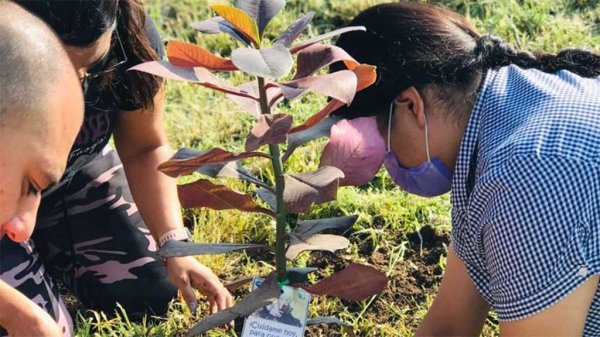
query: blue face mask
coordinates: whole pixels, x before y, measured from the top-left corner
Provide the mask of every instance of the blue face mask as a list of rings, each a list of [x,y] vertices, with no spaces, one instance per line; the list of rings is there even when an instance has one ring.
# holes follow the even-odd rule
[[[391,120],[394,108],[394,103],[392,102],[389,113],[387,143],[387,150],[384,161],[386,169],[395,183],[404,190],[415,195],[426,197],[432,197],[441,195],[451,191],[452,173],[443,163],[438,157],[431,158],[429,151],[427,121],[425,127],[427,161],[417,167],[411,168],[406,168],[400,165],[395,154],[392,150],[390,145],[391,129]]]

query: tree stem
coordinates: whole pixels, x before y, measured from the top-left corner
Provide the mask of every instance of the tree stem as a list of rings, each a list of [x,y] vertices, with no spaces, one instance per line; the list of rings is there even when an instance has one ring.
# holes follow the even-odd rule
[[[280,149],[277,144],[270,144],[269,148],[271,155],[271,160],[275,178],[275,188],[277,209],[276,224],[276,264],[278,279],[281,282],[287,279],[286,265],[287,261],[285,256],[287,227],[287,216],[288,212],[283,201],[283,195],[285,186],[285,182],[283,174],[283,166]],[[271,114],[264,79],[258,76],[259,97],[260,105],[262,114]]]

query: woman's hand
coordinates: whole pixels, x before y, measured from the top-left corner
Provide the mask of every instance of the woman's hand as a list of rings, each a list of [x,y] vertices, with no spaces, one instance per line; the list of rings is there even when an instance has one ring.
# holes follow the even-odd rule
[[[215,274],[208,268],[189,255],[188,257],[173,257],[167,259],[167,267],[170,280],[175,284],[182,294],[191,311],[195,312],[197,305],[197,301],[194,288],[201,292],[209,301],[211,313],[215,313],[233,306],[233,299],[230,293],[223,285]]]

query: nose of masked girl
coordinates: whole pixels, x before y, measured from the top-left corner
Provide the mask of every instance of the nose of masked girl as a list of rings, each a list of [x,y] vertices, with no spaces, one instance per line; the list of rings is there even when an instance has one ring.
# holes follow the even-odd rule
[[[6,234],[12,241],[20,243],[25,241],[31,237],[35,225],[37,212],[41,198],[39,194],[36,195],[24,196],[20,202],[17,210],[13,216],[0,226],[0,237]]]

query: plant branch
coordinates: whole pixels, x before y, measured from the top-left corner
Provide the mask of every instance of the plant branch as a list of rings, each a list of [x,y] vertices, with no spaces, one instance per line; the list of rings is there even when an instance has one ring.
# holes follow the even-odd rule
[[[287,276],[286,266],[287,260],[285,256],[287,229],[288,229],[287,220],[288,211],[283,201],[283,195],[285,187],[285,182],[283,174],[283,166],[280,149],[277,144],[270,144],[269,148],[271,155],[271,160],[275,178],[275,190],[277,207],[276,226],[276,264],[278,280],[281,282],[286,280]],[[266,91],[264,78],[258,77],[257,81],[260,95],[259,100],[262,114],[270,114],[270,108]]]

